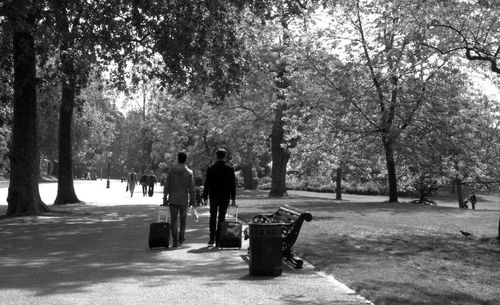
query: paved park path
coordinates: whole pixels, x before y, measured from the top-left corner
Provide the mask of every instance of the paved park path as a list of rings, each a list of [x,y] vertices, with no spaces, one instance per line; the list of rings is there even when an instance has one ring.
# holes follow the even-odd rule
[[[58,208],[73,214],[56,214],[40,217],[29,217],[10,219],[0,219],[0,304],[93,304],[142,304],[253,304],[372,304],[333,278],[316,272],[313,266],[306,263],[304,269],[296,270],[284,264],[282,277],[257,277],[249,275],[248,269],[247,241],[240,250],[208,248],[206,244],[208,237],[208,207],[199,207],[200,220],[197,224],[189,218],[186,242],[182,247],[165,250],[150,250],[147,246],[149,223],[156,219],[162,194],[157,193],[151,198],[143,197],[138,189],[133,198],[125,190],[125,184],[113,180],[110,189],[105,189],[105,181],[75,181],[78,197],[87,203]],[[53,202],[56,193],[57,183],[40,185],[41,198],[47,203]],[[5,213],[7,189],[0,186],[0,213]]]

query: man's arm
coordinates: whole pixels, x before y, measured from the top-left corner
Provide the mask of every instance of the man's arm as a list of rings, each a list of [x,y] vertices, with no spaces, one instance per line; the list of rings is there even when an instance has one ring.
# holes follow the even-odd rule
[[[234,168],[231,168],[231,178],[230,192],[232,203],[235,204],[236,188],[236,180]]]
[[[168,204],[169,186],[170,180],[170,172],[168,172],[165,180],[164,187],[163,204],[166,205]]]
[[[202,195],[204,203],[205,202],[206,202],[208,198],[210,186],[211,180],[211,171],[210,166],[207,170],[206,177],[204,183],[203,195]]]
[[[194,181],[194,177],[191,173],[190,180],[188,183],[189,201],[189,205],[191,206],[195,206],[196,202],[195,185]]]

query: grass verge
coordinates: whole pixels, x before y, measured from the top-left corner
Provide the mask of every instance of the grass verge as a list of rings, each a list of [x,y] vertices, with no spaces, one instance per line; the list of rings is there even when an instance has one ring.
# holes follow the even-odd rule
[[[500,243],[496,240],[500,210],[465,210],[444,206],[426,206],[405,203],[392,204],[383,201],[385,197],[344,195],[345,200],[337,201],[322,195],[318,199],[300,192],[292,192],[289,197],[278,199],[267,198],[267,192],[243,192],[239,199],[240,217],[249,223],[255,214],[272,214],[280,205],[288,204],[312,213],[313,221],[304,224],[294,248],[295,252],[321,270],[332,275],[377,305],[390,304],[447,304],[488,305],[499,304],[500,296]],[[461,234],[460,230],[473,233],[467,237]]]

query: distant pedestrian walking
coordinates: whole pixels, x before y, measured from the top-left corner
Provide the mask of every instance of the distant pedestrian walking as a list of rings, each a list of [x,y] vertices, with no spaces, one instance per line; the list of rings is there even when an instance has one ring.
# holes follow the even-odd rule
[[[171,218],[171,229],[173,241],[173,248],[183,244],[185,239],[186,221],[188,209],[188,205],[195,206],[195,198],[194,177],[193,173],[185,164],[187,158],[187,154],[183,152],[179,152],[177,159],[177,164],[171,168],[167,175],[164,186],[164,190],[163,205],[169,205]],[[180,229],[178,226],[178,220],[180,220]]]
[[[130,172],[129,172],[127,176],[127,180],[128,190],[129,190],[131,195],[129,196],[133,197],[134,190],[138,180],[137,175],[134,170],[133,167]]]
[[[147,184],[148,176],[145,170],[140,179],[139,183],[141,184],[142,188],[143,197],[146,196],[147,192],[147,188],[148,182]]]
[[[477,202],[477,200],[476,196],[474,192],[473,191],[470,197],[469,196],[469,200],[471,203],[472,209],[475,210],[475,206]]]
[[[218,247],[219,242],[220,228],[220,224],[225,221],[225,216],[231,199],[232,205],[236,205],[235,199],[236,191],[236,181],[234,169],[232,166],[225,162],[227,152],[223,148],[216,151],[216,162],[208,168],[204,185],[203,194],[203,200],[205,204],[209,198],[210,211],[209,234],[209,238],[208,245],[214,245],[214,241]]]
[[[156,185],[157,181],[157,179],[155,175],[154,174],[153,169],[152,171],[151,169],[150,174],[147,178],[148,192],[148,196],[151,197],[153,196],[154,192],[154,186]]]

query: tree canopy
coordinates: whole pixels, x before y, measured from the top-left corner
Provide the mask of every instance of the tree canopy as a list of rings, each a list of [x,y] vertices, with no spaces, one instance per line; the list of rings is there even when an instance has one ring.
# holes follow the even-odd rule
[[[37,196],[34,184],[19,186],[15,175],[28,175],[37,181],[40,156],[59,164],[58,204],[77,202],[72,179],[84,172],[98,172],[110,161],[112,177],[122,177],[128,169],[165,171],[179,150],[188,151],[190,165],[201,178],[217,148],[223,146],[229,150],[231,161],[244,178],[244,187],[254,187],[260,177],[270,180],[270,196],[286,195],[287,182],[300,180],[309,184],[330,185],[339,192],[345,188],[372,189],[389,197],[389,201],[396,202],[400,194],[414,193],[423,198],[423,184],[472,183],[483,186],[497,185],[500,179],[495,163],[499,161],[499,101],[479,89],[477,80],[486,79],[498,93],[498,14],[500,6],[492,1],[373,1],[164,1],[25,1],[4,1],[0,7],[0,66],[0,172],[10,173],[9,216],[43,212],[47,209]],[[28,151],[31,167],[22,167],[16,157]],[[24,204],[15,196],[21,189],[33,195]],[[34,134],[20,125],[29,121]],[[128,109],[121,109],[123,100],[128,102]]]

